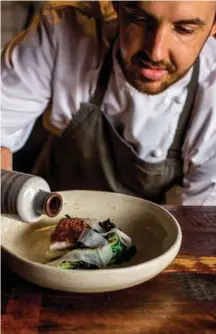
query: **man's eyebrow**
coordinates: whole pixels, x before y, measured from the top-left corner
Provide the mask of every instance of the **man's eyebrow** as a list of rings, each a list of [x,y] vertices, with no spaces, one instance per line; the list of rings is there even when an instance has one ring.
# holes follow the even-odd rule
[[[137,5],[135,1],[134,2],[134,3],[127,4],[124,6],[124,10],[132,14],[144,15],[144,16],[157,20],[157,18],[153,15],[147,11]]]
[[[186,19],[173,22],[176,24],[183,24],[196,25],[203,26],[207,24],[199,18],[195,18],[193,19]]]
[[[125,7],[126,11],[133,12],[135,15],[135,13],[145,15],[145,16],[153,19],[158,20],[155,16],[139,6],[135,0],[133,4],[133,2],[126,5]],[[199,18],[193,18],[189,19],[184,19],[173,22],[176,24],[185,24],[202,26],[206,25],[206,22],[205,22]]]

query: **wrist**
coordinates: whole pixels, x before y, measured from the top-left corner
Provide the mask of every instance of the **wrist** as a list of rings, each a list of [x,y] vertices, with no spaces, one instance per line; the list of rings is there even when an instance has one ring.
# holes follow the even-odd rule
[[[12,170],[12,153],[9,148],[5,147],[1,147],[1,169]]]

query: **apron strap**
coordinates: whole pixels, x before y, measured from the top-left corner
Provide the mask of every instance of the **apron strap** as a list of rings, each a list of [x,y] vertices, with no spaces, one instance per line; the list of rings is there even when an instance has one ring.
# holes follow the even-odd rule
[[[200,62],[199,58],[198,58],[194,65],[192,76],[188,86],[188,91],[185,103],[181,114],[179,120],[175,136],[172,144],[169,151],[168,156],[169,157],[171,158],[173,154],[176,156],[176,151],[180,151],[179,152],[181,156],[181,149],[183,145],[188,127],[192,117],[194,104],[195,104],[196,94],[197,89],[198,85],[199,72],[200,66]]]
[[[110,47],[105,56],[103,64],[100,71],[99,76],[93,96],[90,101],[93,104],[99,107],[101,106],[105,93],[107,89],[108,83],[112,70],[112,62],[113,64],[112,58],[113,42]]]

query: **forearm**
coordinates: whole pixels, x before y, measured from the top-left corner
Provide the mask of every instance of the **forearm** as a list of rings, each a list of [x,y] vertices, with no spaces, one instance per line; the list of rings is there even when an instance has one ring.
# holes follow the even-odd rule
[[[1,147],[1,169],[12,170],[12,153],[9,149],[5,147]]]

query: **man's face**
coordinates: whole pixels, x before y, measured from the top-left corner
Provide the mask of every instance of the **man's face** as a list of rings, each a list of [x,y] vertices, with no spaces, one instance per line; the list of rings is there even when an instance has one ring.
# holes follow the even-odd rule
[[[118,8],[120,32],[120,61],[126,77],[130,84],[140,91],[149,94],[158,94],[185,75],[194,63],[209,35],[215,34],[216,30],[216,25],[214,21],[216,10],[215,2],[213,1],[145,1],[124,1],[118,3]]]

